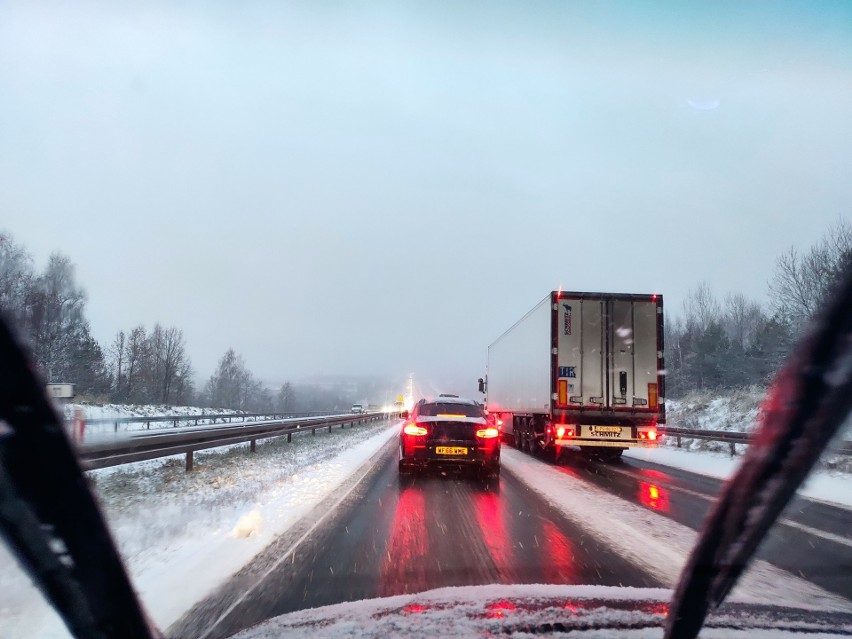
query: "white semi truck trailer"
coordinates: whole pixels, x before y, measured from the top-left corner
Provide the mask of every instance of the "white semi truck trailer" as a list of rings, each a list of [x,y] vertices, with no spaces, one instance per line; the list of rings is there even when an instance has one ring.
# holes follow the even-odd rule
[[[627,447],[654,447],[661,440],[659,425],[665,423],[665,393],[663,299],[659,294],[621,294],[553,291],[489,346],[486,378],[479,380],[489,414],[502,421],[503,435],[520,449],[536,454],[557,454],[564,446],[579,446],[581,451],[598,458],[616,460]]]

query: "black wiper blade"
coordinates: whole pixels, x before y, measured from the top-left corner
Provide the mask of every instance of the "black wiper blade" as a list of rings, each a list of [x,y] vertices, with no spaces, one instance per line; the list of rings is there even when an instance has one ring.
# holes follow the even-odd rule
[[[846,272],[832,299],[818,314],[770,390],[758,430],[754,435],[737,473],[728,481],[702,529],[702,533],[685,568],[675,592],[665,635],[666,639],[692,639],[696,637],[710,608],[719,606],[733,587],[767,532],[811,470],[852,409],[852,271],[851,267]]]
[[[160,636],[149,624],[132,588],[119,555],[69,442],[62,422],[45,395],[45,387],[30,368],[29,362],[4,321],[0,317],[0,532],[23,567],[63,619],[73,635],[81,639],[123,638],[130,639],[153,639]]]

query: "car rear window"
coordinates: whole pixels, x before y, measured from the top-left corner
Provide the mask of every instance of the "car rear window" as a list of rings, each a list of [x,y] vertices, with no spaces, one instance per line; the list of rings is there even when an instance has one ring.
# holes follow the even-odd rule
[[[422,404],[418,411],[419,416],[430,417],[448,414],[453,415],[459,415],[467,417],[482,417],[483,413],[481,408],[470,404],[448,403],[434,403],[430,404]]]

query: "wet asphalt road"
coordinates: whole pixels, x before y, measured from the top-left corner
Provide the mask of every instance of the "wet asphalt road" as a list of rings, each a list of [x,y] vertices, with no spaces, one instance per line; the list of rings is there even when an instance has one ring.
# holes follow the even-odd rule
[[[331,498],[315,510],[316,527],[305,522],[276,543],[216,595],[200,605],[169,631],[170,637],[199,636],[198,628],[214,628],[206,637],[222,637],[281,613],[346,601],[423,591],[439,587],[501,583],[545,583],[647,586],[662,585],[578,529],[507,472],[496,482],[484,482],[472,477],[436,473],[402,481],[397,473],[395,441],[388,443],[372,469],[339,505]],[[799,498],[785,514],[786,523],[775,527],[760,551],[761,558],[852,599],[852,544],[849,540],[849,511]],[[562,471],[698,530],[722,484],[718,480],[631,459],[614,464],[591,463],[568,451],[556,466]]]
[[[462,475],[434,473],[402,481],[398,475],[395,447],[388,447],[361,487],[291,555],[286,557],[262,582],[220,622],[210,637],[221,637],[278,614],[345,601],[418,592],[439,587],[504,583],[545,583],[656,587],[663,585],[620,558],[617,554],[580,531],[508,473],[495,482]],[[172,637],[212,621],[209,611],[198,610],[168,632]],[[234,594],[242,584],[251,583],[257,575],[246,575],[231,584]],[[220,608],[229,598],[224,596],[208,609]]]
[[[852,511],[824,503],[796,497],[771,530],[758,551],[757,557],[852,600]],[[556,465],[561,471],[594,484],[617,496],[657,512],[695,530],[700,530],[714,500],[722,488],[722,481],[682,470],[628,458],[614,464],[604,464],[586,461],[573,451],[568,450]]]

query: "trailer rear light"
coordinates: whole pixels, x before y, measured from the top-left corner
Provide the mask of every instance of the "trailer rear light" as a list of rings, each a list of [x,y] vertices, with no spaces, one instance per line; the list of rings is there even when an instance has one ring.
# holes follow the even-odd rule
[[[648,383],[648,402],[649,408],[654,409],[658,408],[658,391],[656,383]]]
[[[403,432],[408,435],[415,436],[423,436],[427,435],[427,429],[423,427],[416,424],[406,424],[403,429]]]
[[[657,431],[654,429],[648,429],[646,430],[641,430],[639,433],[639,439],[651,441],[656,441],[658,437]]]
[[[574,428],[569,426],[564,426],[560,425],[556,430],[557,437],[558,439],[574,437],[575,433]]]
[[[481,429],[476,431],[476,436],[485,439],[498,437],[499,433],[498,429],[493,427],[487,427],[489,428]]]

